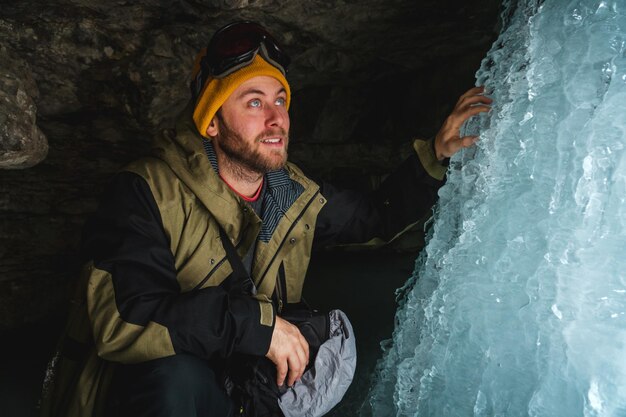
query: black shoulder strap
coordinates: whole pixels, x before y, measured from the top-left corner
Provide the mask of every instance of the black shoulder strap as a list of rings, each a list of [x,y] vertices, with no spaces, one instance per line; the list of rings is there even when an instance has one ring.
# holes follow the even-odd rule
[[[218,223],[219,232],[221,241],[226,253],[228,260],[231,265],[233,272],[230,278],[232,281],[232,287],[235,288],[240,287],[243,292],[253,295],[257,295],[257,289],[252,279],[244,266],[242,261],[228,236],[221,226]]]

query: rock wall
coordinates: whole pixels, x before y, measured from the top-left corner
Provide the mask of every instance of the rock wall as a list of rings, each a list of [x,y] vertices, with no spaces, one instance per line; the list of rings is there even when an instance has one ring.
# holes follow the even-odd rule
[[[77,247],[84,218],[95,209],[100,190],[110,174],[149,149],[153,134],[170,125],[189,98],[188,85],[193,58],[217,27],[235,19],[253,19],[269,27],[294,59],[288,76],[293,89],[291,158],[312,175],[365,189],[390,170],[409,152],[408,138],[433,135],[459,94],[472,85],[474,70],[495,36],[499,1],[338,0],[149,0],[129,1],[61,0],[45,2],[29,0],[0,4],[0,268],[0,331],[39,321],[52,312],[63,310],[78,266]]]

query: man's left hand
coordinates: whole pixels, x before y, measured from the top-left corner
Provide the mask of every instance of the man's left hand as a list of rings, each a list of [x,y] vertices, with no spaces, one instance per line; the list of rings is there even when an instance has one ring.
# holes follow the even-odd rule
[[[457,102],[452,112],[444,122],[436,136],[434,146],[437,159],[442,160],[451,156],[461,149],[473,145],[477,140],[479,136],[460,136],[460,129],[464,122],[471,117],[480,113],[489,111],[491,108],[492,99],[482,94],[484,91],[484,86],[472,88],[462,95]]]

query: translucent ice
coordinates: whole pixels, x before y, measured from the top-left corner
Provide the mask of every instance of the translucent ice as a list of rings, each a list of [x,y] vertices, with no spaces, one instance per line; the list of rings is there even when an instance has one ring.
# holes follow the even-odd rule
[[[503,30],[477,73],[477,84],[485,84],[495,103],[489,115],[469,123],[465,130],[481,132],[478,145],[453,157],[446,185],[441,189],[428,244],[416,262],[415,276],[402,288],[393,339],[383,344],[384,351],[369,396],[360,413],[365,416],[534,416],[557,417],[626,416],[626,152],[626,0],[521,0],[504,4]]]

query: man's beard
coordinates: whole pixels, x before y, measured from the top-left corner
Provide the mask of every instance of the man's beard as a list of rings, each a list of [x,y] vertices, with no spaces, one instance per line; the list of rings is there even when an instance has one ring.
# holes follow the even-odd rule
[[[246,177],[252,174],[264,175],[265,173],[278,170],[285,166],[287,159],[288,134],[283,128],[269,129],[263,132],[256,137],[253,144],[249,144],[241,135],[233,130],[220,117],[220,132],[218,136],[219,147],[228,158],[229,168],[236,174],[240,176]],[[258,149],[255,149],[253,145],[264,139],[277,136],[281,137],[284,145],[284,152],[277,150],[271,153],[281,156],[272,158],[262,154]]]

